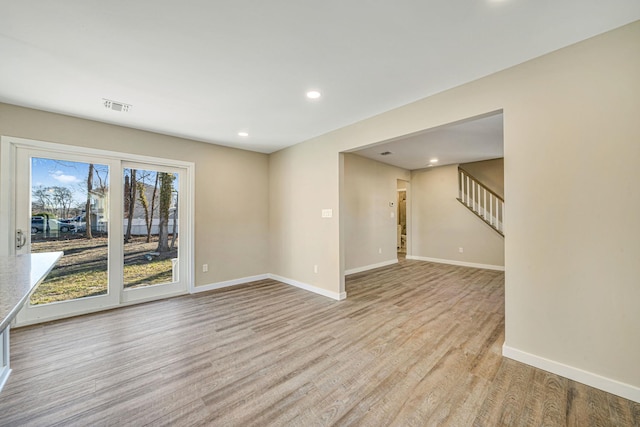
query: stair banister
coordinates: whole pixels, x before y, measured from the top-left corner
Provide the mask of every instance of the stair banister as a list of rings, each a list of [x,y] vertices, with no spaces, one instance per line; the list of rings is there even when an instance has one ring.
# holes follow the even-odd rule
[[[475,214],[494,230],[503,236],[504,204],[504,199],[487,187],[463,168],[458,166],[459,196],[457,200]]]

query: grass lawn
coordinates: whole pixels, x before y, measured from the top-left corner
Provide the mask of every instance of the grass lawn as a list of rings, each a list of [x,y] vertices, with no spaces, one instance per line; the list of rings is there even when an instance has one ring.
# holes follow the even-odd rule
[[[43,304],[105,294],[107,290],[107,261],[108,243],[106,237],[96,237],[90,240],[76,235],[62,239],[32,241],[32,252],[63,251],[65,255],[43,283],[38,288],[30,300],[31,305]],[[124,246],[124,288],[133,288],[163,283],[168,283],[172,281],[172,258],[177,257],[177,248],[170,252],[155,256],[150,261],[144,256],[155,251],[158,242],[147,243],[144,237],[136,237]]]

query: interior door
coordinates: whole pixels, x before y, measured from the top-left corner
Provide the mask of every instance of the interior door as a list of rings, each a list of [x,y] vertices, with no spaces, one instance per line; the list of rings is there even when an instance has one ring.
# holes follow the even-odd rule
[[[16,253],[63,251],[64,256],[32,296],[25,308],[18,316],[18,322],[22,324],[34,323],[42,319],[48,319],[83,313],[117,305],[119,301],[119,292],[117,285],[121,276],[121,269],[115,260],[121,249],[110,241],[111,232],[121,226],[122,220],[115,214],[112,199],[119,194],[119,187],[115,187],[113,171],[118,169],[118,165],[107,159],[73,155],[19,147],[16,152],[16,180],[15,197]]]

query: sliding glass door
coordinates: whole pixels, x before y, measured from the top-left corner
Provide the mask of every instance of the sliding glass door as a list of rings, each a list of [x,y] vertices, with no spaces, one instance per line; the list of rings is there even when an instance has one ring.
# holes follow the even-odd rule
[[[8,216],[9,240],[9,254],[62,251],[64,255],[18,316],[18,324],[27,324],[114,307],[125,304],[187,293],[192,272],[191,252],[192,226],[191,221],[192,165],[173,161],[140,157],[134,162],[124,159],[118,154],[29,141],[8,141],[3,137],[3,154],[12,157],[2,165],[9,165],[11,180],[3,179],[3,202],[9,202],[14,208]]]

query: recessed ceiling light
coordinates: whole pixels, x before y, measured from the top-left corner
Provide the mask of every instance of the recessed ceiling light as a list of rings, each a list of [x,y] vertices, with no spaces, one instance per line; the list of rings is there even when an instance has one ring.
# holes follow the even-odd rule
[[[438,162],[438,159],[436,158],[432,158],[428,161],[433,164]]]
[[[321,97],[321,93],[318,91],[314,90],[306,92],[306,96],[310,99],[317,99]]]
[[[242,131],[240,132],[238,132],[238,136],[243,137],[247,137],[250,135],[246,132]]]

